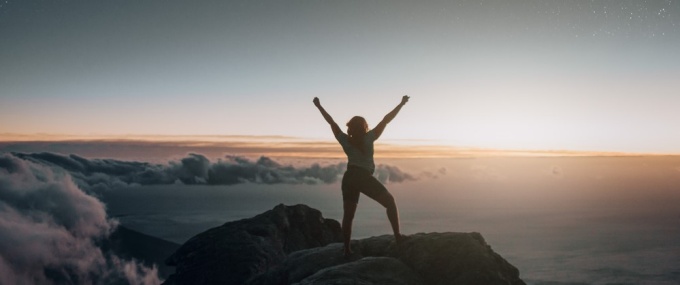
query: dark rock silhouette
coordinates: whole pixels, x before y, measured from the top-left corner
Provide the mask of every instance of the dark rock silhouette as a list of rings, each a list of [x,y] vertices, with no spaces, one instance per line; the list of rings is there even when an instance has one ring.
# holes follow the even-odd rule
[[[446,284],[525,284],[519,277],[519,271],[492,250],[479,233],[421,233],[409,236],[408,240],[397,246],[392,235],[374,237],[353,241],[352,247],[356,253],[348,259],[344,258],[341,244],[332,244],[325,247],[304,250],[293,253],[278,267],[266,273],[254,277],[245,284],[254,285],[277,284]],[[373,276],[365,269],[370,264],[375,271]],[[408,270],[392,265],[396,261],[405,266]],[[381,266],[376,266],[375,262],[386,262]],[[399,281],[388,281],[390,277]],[[375,260],[376,256],[384,259]],[[348,266],[358,262],[354,267]],[[365,263],[368,259],[372,263]]]
[[[327,284],[348,284],[389,284],[393,285],[424,284],[421,278],[411,269],[403,263],[394,258],[386,257],[366,257],[359,260],[323,269],[312,275],[302,280],[298,285]]]
[[[320,212],[304,205],[290,206],[279,205],[272,210],[253,218],[229,223],[198,235],[190,240],[168,259],[168,264],[177,266],[176,274],[171,276],[164,284],[246,284],[250,285],[289,284],[309,285],[324,284],[507,284],[517,285],[525,284],[519,277],[519,271],[491,249],[479,233],[421,233],[413,235],[397,246],[392,235],[387,235],[352,241],[353,255],[347,258],[343,254],[338,221],[322,218]]]
[[[223,225],[206,231],[190,239],[165,261],[167,265],[176,266],[176,272],[167,279],[165,284],[242,284],[248,279],[271,269],[282,263],[289,253],[341,241],[340,224],[335,220],[323,218],[320,211],[311,208],[305,205],[285,206],[281,204],[269,211],[251,218],[227,223]]]

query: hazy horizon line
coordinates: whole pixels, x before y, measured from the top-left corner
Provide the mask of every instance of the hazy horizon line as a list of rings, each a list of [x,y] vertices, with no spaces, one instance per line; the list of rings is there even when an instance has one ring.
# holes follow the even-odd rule
[[[29,144],[36,145],[48,143],[83,144],[95,144],[100,143],[142,146],[161,145],[165,147],[186,148],[194,148],[198,151],[209,149],[216,152],[223,148],[225,152],[247,155],[266,155],[274,157],[333,158],[340,158],[345,156],[339,149],[334,139],[308,138],[280,135],[140,135],[136,134],[124,135],[105,135],[95,134],[77,135],[40,133],[32,134],[2,133],[0,137],[0,143],[5,145],[0,150],[4,150],[8,144]],[[675,156],[679,153],[637,152],[590,150],[492,148],[446,144],[439,140],[419,139],[388,139],[375,144],[381,150],[376,153],[375,157],[386,158],[454,158],[477,157],[549,157],[630,156]]]

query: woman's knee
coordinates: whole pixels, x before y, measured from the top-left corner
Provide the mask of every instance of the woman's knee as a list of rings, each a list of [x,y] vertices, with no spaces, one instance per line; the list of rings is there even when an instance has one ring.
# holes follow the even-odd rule
[[[389,192],[385,192],[382,196],[380,200],[382,200],[380,202],[384,207],[388,209],[396,207],[396,203],[394,198]]]

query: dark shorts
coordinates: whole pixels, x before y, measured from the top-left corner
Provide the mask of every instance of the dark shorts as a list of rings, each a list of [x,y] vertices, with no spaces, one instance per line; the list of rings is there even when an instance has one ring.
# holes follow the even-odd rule
[[[342,181],[342,190],[343,200],[349,202],[358,203],[360,194],[363,193],[374,200],[385,193],[389,193],[385,186],[374,177],[371,172],[363,168],[350,165],[344,174]]]

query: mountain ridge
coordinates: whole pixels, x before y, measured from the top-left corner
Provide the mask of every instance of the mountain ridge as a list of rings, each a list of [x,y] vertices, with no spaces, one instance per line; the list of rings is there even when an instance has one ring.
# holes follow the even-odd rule
[[[166,265],[175,266],[175,273],[169,276],[163,284],[244,284],[251,285],[292,284],[305,285],[328,284],[500,284],[523,285],[518,269],[494,252],[479,233],[420,233],[412,235],[404,242],[397,246],[393,236],[385,235],[351,241],[355,252],[352,256],[345,257],[342,250],[340,223],[332,219],[323,218],[320,211],[301,204],[292,206],[280,204],[270,210],[251,218],[226,223],[198,234],[184,244],[166,260]]]

